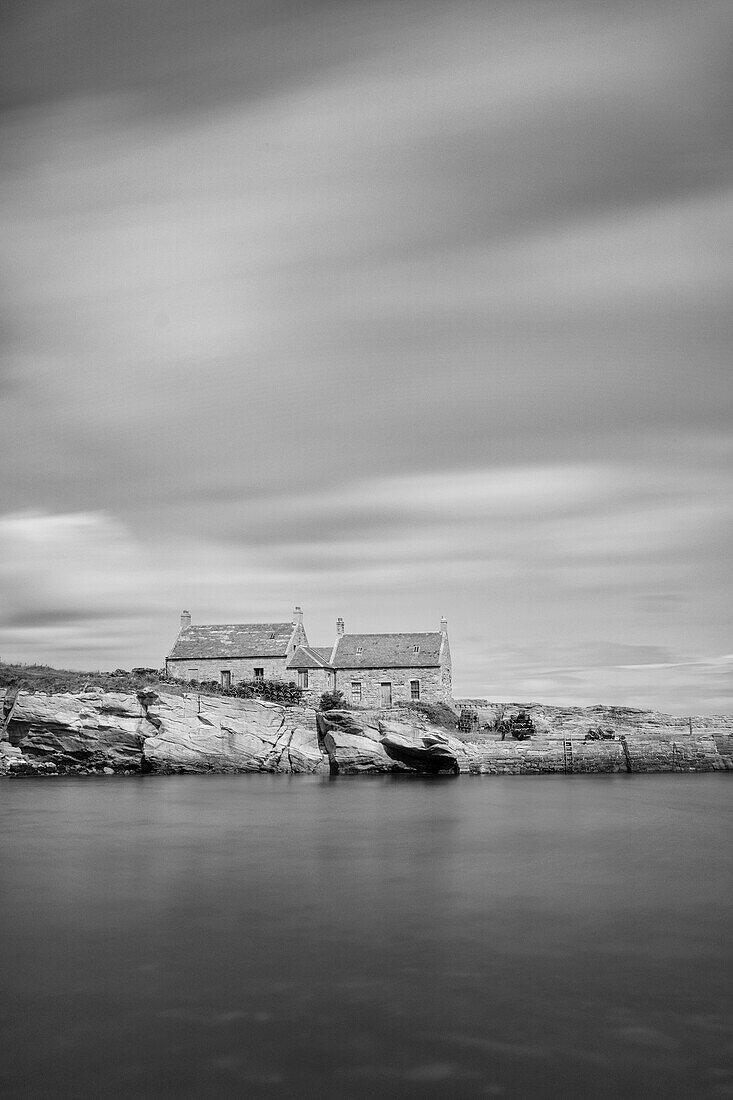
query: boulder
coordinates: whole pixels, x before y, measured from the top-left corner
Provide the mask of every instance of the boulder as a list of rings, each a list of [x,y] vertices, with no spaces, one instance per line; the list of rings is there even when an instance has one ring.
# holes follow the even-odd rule
[[[336,774],[352,774],[403,771],[420,771],[425,770],[418,762],[410,763],[391,757],[382,741],[385,737],[393,743],[413,744],[419,750],[424,747],[426,737],[434,736],[444,742],[458,762],[460,770],[468,771],[468,758],[464,744],[441,728],[433,727],[427,722],[402,722],[384,717],[384,712],[333,710],[317,714],[319,740],[329,757],[331,773]]]
[[[317,713],[318,738],[328,756],[331,774],[354,774],[379,772],[408,771],[405,765],[391,759],[380,742],[379,721],[362,711],[331,710]]]

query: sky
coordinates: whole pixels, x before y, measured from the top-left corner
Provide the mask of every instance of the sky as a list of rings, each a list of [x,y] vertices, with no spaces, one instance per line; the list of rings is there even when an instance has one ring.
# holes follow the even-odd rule
[[[0,461],[0,658],[79,668],[162,667],[186,607],[196,622],[288,621],[300,603],[311,645],[330,645],[338,615],[356,632],[435,630],[448,617],[456,695],[568,704],[616,703],[686,714],[733,711],[732,557],[733,513],[733,155],[733,9],[727,0],[321,2],[317,0],[6,0],[0,11]]]

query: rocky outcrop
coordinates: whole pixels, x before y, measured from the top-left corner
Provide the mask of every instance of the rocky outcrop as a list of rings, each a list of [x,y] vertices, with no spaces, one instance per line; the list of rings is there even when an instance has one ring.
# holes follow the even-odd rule
[[[677,716],[656,711],[617,706],[563,707],[540,703],[512,703],[500,704],[481,699],[458,700],[457,706],[469,705],[477,711],[480,727],[491,726],[501,717],[509,720],[523,710],[529,715],[538,733],[551,737],[583,738],[591,728],[609,728],[617,736],[672,739],[687,736],[733,737],[733,715]]]
[[[30,764],[51,764],[63,769],[99,769],[110,768],[116,771],[140,771],[143,763],[143,746],[146,737],[156,731],[148,722],[140,702],[134,695],[97,692],[48,695],[41,693],[18,693],[9,716],[6,732],[11,745],[17,747]]]
[[[259,700],[144,691],[134,694],[94,691],[51,695],[11,691],[3,700],[3,724],[0,733],[0,774],[20,775],[69,773],[116,774],[187,772],[325,772],[349,774],[424,771],[426,750],[437,738],[445,748],[446,761],[457,764],[459,772],[477,775],[618,772],[640,773],[733,770],[733,716],[680,718],[624,708],[554,708],[531,704],[521,707],[531,715],[534,732],[529,740],[501,739],[490,729],[464,737],[430,723],[424,715],[396,709],[389,711],[349,710],[318,713],[303,707],[285,707]],[[586,740],[589,729],[595,730],[599,739]]]
[[[154,733],[144,741],[144,759],[148,770],[160,772],[183,771],[251,772],[256,771],[297,773],[327,770],[327,762],[319,747],[313,714],[302,708],[286,708],[264,701],[214,697],[190,694],[182,696],[158,695],[142,697],[148,722],[154,727]]]
[[[301,708],[288,708],[255,700],[143,692],[136,696],[99,692],[53,695],[21,693],[16,698],[6,724],[4,750],[0,755],[0,770],[10,774],[46,774],[54,772],[89,772],[105,774],[147,772],[242,772],[246,771],[309,772],[327,769],[327,760],[319,748],[313,713]]]
[[[401,722],[386,718],[383,713],[371,711],[339,711],[333,710],[317,714],[319,740],[328,756],[332,775],[425,770],[389,756],[382,739],[392,734],[397,739],[408,741],[421,748],[426,734],[436,734],[445,741],[454,758],[458,760],[459,770],[468,771],[468,758],[465,746],[457,739],[447,734],[446,730],[432,726],[427,721]]]
[[[331,711],[317,713],[317,722],[319,742],[327,754],[332,774],[354,774],[376,772],[405,771],[409,769],[390,758],[380,743],[379,723],[361,711]]]

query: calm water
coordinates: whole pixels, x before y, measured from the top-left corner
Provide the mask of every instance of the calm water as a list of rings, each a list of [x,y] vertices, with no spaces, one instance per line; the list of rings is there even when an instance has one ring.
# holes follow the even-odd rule
[[[1,782],[0,927],[0,1092],[4,1097],[666,1097],[733,1097],[731,780],[728,776],[570,777],[460,779],[257,777],[78,778]]]

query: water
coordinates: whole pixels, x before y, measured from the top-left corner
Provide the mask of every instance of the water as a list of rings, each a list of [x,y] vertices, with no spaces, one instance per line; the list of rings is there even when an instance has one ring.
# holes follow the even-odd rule
[[[549,777],[460,779],[271,777],[255,776],[5,780],[0,786],[0,984],[0,1093],[5,1097],[668,1097],[733,1097],[733,1006],[731,1000],[731,783],[728,776]]]

